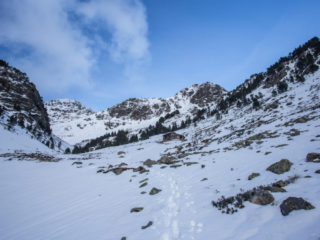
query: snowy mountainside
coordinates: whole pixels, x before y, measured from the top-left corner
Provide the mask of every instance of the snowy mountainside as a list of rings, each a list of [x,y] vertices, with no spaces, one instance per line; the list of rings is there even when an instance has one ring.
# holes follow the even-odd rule
[[[320,70],[305,76],[305,81],[288,82],[288,90],[279,93],[277,86],[266,88],[260,87],[252,91],[253,95],[263,94],[259,99],[260,108],[253,108],[252,104],[239,107],[235,104],[228,108],[228,114],[215,115],[176,132],[185,136],[187,141],[175,140],[163,143],[161,135],[154,136],[147,140],[83,154],[71,155],[53,154],[53,162],[42,162],[36,158],[32,161],[15,161],[15,153],[9,155],[0,155],[0,188],[2,213],[0,219],[0,233],[3,239],[89,239],[177,239],[196,240],[217,239],[278,239],[283,240],[308,239],[315,240],[320,238],[320,230],[318,226],[320,219],[319,187],[320,181],[320,162],[307,162],[309,153],[320,153],[320,100],[319,96],[320,84]],[[228,198],[251,190],[264,185],[273,200],[271,204],[261,205],[254,203],[254,196],[238,207]],[[315,208],[306,210],[294,210],[286,216],[282,214],[283,203],[290,198],[301,198]],[[272,164],[286,158],[292,165],[279,174],[267,170]],[[212,204],[220,199],[228,199],[231,203],[227,207],[237,210],[231,214],[226,207],[218,208]],[[250,179],[254,172],[256,177]]]
[[[57,100],[52,100],[44,103],[46,109],[50,118],[50,125],[54,125],[58,123],[62,123],[75,120],[75,119],[84,118],[90,115],[94,114],[94,111],[86,107],[79,102],[75,100],[71,99],[59,99]]]
[[[107,133],[115,132],[119,130],[127,130],[132,133],[146,128],[150,125],[154,124],[158,121],[160,117],[164,117],[168,114],[178,112],[172,120],[173,121],[186,119],[187,116],[193,116],[200,109],[215,106],[225,95],[227,91],[215,84],[208,82],[200,85],[196,84],[180,91],[172,97],[166,98],[159,98],[143,99],[131,98],[119,104],[105,110],[90,115],[82,116],[77,119],[67,119],[63,122],[57,119],[62,118],[59,112],[48,111],[53,131],[57,136],[71,144],[75,144],[85,140],[97,138]]]
[[[98,239],[118,239],[205,240],[210,239],[225,240],[270,239],[289,240],[303,239],[318,240],[320,236],[320,187],[320,88],[319,51],[309,43],[307,48],[298,48],[295,54],[271,68],[265,73],[254,75],[242,85],[225,96],[206,118],[177,131],[185,137],[185,141],[175,140],[162,142],[162,135],[153,136],[146,140],[124,145],[111,147],[81,154],[42,153],[34,154],[0,148],[0,202],[0,236],[4,239]],[[312,62],[307,56],[312,53]]]

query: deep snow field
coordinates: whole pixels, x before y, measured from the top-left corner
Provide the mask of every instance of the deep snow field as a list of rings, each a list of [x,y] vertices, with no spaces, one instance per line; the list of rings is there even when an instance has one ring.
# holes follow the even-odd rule
[[[320,175],[314,172],[320,168],[320,163],[306,162],[306,154],[320,151],[319,75],[298,87],[290,86],[289,91],[271,99],[271,89],[264,91],[264,107],[278,99],[279,107],[273,109],[247,110],[232,109],[218,121],[213,116],[179,132],[188,138],[185,142],[171,141],[163,143],[161,134],[137,143],[108,148],[84,154],[74,155],[65,155],[49,150],[36,140],[24,135],[23,131],[9,132],[1,126],[0,131],[0,240],[72,239],[119,240],[123,237],[130,240],[153,239],[165,240],[178,239],[206,240],[211,239],[320,239]],[[216,201],[223,196],[229,197],[261,185],[267,185],[279,180],[284,180],[294,176],[299,176],[295,182],[283,188],[287,191],[272,193],[274,200],[273,204],[263,206],[245,202],[244,207],[233,214],[224,214],[212,205],[211,201]],[[293,211],[287,216],[282,216],[279,205],[288,197],[301,197],[313,205],[315,209]],[[278,175],[265,170],[272,164],[282,159],[289,159],[293,164],[290,171]],[[134,168],[141,166],[150,171],[141,173],[129,169],[116,176],[113,172],[103,173],[111,165],[116,168],[121,162],[123,167]],[[177,162],[173,164],[156,164],[149,168],[142,164],[146,159],[159,160],[162,156],[173,157]],[[53,156],[50,161],[43,161],[41,157],[27,155],[38,151],[41,154]],[[148,194],[153,187],[161,189],[159,193],[152,195]],[[249,182],[248,177],[253,172],[261,174]],[[129,212],[136,207],[144,207],[140,212]],[[141,230],[149,221],[153,223],[150,227]],[[188,166],[188,162],[197,162]],[[146,186],[140,187],[146,181]]]

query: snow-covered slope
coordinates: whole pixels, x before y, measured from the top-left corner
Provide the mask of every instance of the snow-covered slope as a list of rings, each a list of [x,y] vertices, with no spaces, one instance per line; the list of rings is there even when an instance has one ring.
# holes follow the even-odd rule
[[[46,104],[51,124],[54,134],[71,144],[75,144],[85,140],[96,138],[105,134],[121,130],[127,130],[131,132],[140,130],[145,128],[159,120],[160,117],[164,117],[167,114],[172,113],[178,110],[179,112],[174,119],[180,121],[184,119],[188,116],[193,116],[200,109],[215,106],[223,98],[227,91],[215,84],[209,82],[200,85],[196,84],[188,88],[179,91],[175,96],[167,98],[159,98],[143,99],[131,98],[106,110],[89,115],[85,107],[85,113],[78,112],[78,106],[73,107],[73,104],[62,104],[64,111],[54,111],[57,107],[57,103],[66,102],[61,100],[52,101]]]
[[[0,192],[1,196],[0,235],[5,239],[119,239],[123,237],[134,240],[149,239],[195,239],[200,240],[213,239],[318,239],[320,235],[318,224],[320,220],[320,174],[314,172],[320,169],[320,163],[306,162],[306,154],[313,152],[320,152],[320,116],[319,107],[320,71],[306,76],[306,82],[289,83],[288,91],[273,96],[272,89],[263,89],[261,101],[265,107],[277,101],[279,106],[254,110],[250,105],[242,108],[233,107],[217,121],[214,116],[177,132],[186,136],[186,142],[174,141],[162,143],[162,136],[155,136],[145,141],[72,156],[65,155],[53,156],[60,162],[42,162],[35,158],[33,162],[19,161],[4,161],[15,156],[1,156]],[[286,192],[271,192],[274,199],[273,203],[264,206],[245,201],[235,214],[224,214],[212,205],[212,201],[238,194],[262,185],[267,185],[290,178],[296,180],[282,188]],[[309,210],[292,211],[288,216],[281,215],[280,204],[289,197],[301,197],[316,208]],[[272,164],[284,158],[293,163],[290,170],[281,174],[275,174],[266,170]],[[157,162],[150,168],[142,163],[148,159],[156,161],[162,157],[173,158],[168,164]],[[162,190],[153,196],[149,194],[153,187]],[[254,172],[261,174],[252,180],[248,180],[248,176]],[[122,165],[122,171],[109,171]],[[139,212],[131,212],[133,208],[144,208]],[[143,166],[148,172],[143,171],[139,166]],[[151,221],[152,225],[142,230]]]
[[[2,153],[7,152],[21,151],[32,152],[40,151],[43,152],[48,152],[53,153],[53,152],[49,150],[49,148],[37,140],[33,138],[20,129],[13,131],[8,131],[8,130],[4,128],[4,126],[0,124],[0,150]]]
[[[26,154],[20,151],[15,152],[0,148],[0,233],[1,239],[80,239],[127,239],[131,240],[152,239],[171,240],[244,239],[317,240],[320,236],[320,187],[320,85],[319,56],[310,64],[302,64],[302,69],[296,66],[307,53],[302,51],[300,57],[290,59],[274,69],[277,74],[254,76],[228,95],[212,115],[177,132],[185,136],[185,141],[176,140],[163,142],[160,134],[147,140],[77,155],[65,155],[53,153]],[[279,165],[274,172],[268,170],[277,163],[286,161],[287,165]],[[290,199],[294,201],[307,201],[302,204],[295,202],[286,205]],[[292,210],[288,215],[284,214],[286,207]],[[286,80],[287,86],[278,83]],[[243,93],[249,94],[245,99]]]

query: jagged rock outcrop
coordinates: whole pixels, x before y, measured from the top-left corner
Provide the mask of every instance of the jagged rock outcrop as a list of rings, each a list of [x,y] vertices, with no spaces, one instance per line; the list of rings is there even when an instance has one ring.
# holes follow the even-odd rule
[[[67,122],[77,119],[89,116],[95,113],[94,112],[94,111],[86,107],[79,102],[75,100],[71,99],[59,99],[57,100],[53,100],[49,101],[44,104],[47,110],[50,117],[50,123],[53,124]]]
[[[51,130],[48,115],[43,103],[42,99],[39,94],[34,84],[30,82],[26,74],[13,67],[9,66],[6,62],[1,60],[0,63],[0,104],[3,112],[7,114],[12,120],[17,122],[21,125],[28,126],[33,129],[35,128],[39,130],[41,129],[47,133],[51,133]]]
[[[210,106],[220,101],[226,93],[226,90],[216,84],[207,82],[199,85],[195,84],[189,88],[186,88],[177,93],[174,97],[166,98],[157,98],[147,99],[131,98],[121,103],[114,106],[107,110],[110,116],[116,118],[128,118],[134,120],[144,120],[149,119],[155,117],[159,117],[165,114],[175,111],[183,111],[183,109],[187,107],[190,112],[195,112],[195,109],[199,109]]]

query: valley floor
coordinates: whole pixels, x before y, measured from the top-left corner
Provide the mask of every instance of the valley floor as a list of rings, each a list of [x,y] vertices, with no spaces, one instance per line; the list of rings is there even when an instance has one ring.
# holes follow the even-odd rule
[[[128,239],[308,239],[320,239],[320,223],[320,175],[314,172],[320,168],[320,163],[307,163],[304,158],[308,152],[319,151],[319,138],[306,144],[306,139],[315,138],[313,131],[307,131],[283,148],[273,148],[272,153],[267,155],[248,149],[244,149],[215,153],[192,154],[183,162],[198,162],[198,164],[173,168],[166,164],[155,165],[150,168],[144,166],[150,172],[141,173],[128,170],[119,175],[109,172],[105,174],[96,172],[100,169],[108,169],[109,164],[115,165],[122,162],[129,163],[128,167],[140,167],[145,159],[159,157],[161,153],[173,151],[180,142],[159,143],[159,136],[145,142],[112,148],[82,155],[54,156],[61,159],[55,163],[36,160],[29,161],[27,156],[24,160],[16,160],[20,153],[13,153],[9,155],[1,155],[0,194],[0,239],[120,239],[124,236]],[[300,179],[284,188],[288,192],[280,193],[273,193],[275,200],[273,205],[261,206],[246,202],[245,207],[232,215],[224,214],[212,206],[211,201],[215,201],[223,195],[227,197],[262,184],[269,184],[278,180],[284,180],[293,175],[298,175]],[[287,216],[282,216],[278,205],[289,196],[302,197],[313,205],[316,209],[293,211]],[[280,176],[264,170],[272,163],[282,158],[289,158],[293,165],[290,171]],[[247,177],[254,171],[262,174],[249,182]],[[150,190],[154,187],[162,190],[158,194],[149,195]],[[144,207],[141,212],[129,212],[133,207]],[[150,227],[141,230],[149,221],[153,223]],[[139,187],[147,177],[147,186]]]

